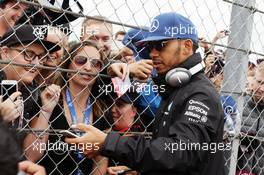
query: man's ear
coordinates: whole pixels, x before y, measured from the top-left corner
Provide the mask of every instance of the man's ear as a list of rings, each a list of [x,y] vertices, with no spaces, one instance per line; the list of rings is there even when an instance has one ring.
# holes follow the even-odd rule
[[[193,44],[192,40],[188,39],[186,40],[184,40],[184,50],[183,51],[184,55],[190,55],[191,52],[192,54],[193,50]]]
[[[9,52],[8,54],[8,48],[6,47],[1,47],[0,52],[2,61],[3,60],[9,60],[9,55],[8,57]]]
[[[137,108],[133,105],[132,104],[132,109],[134,114],[136,115],[137,113]]]

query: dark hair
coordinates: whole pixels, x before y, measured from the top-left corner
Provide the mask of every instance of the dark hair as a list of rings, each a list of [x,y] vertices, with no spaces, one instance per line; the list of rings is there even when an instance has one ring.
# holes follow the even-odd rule
[[[0,3],[0,7],[1,9],[5,9],[7,4],[10,3],[17,3],[17,1],[15,0],[4,0]]]
[[[264,58],[259,58],[256,60],[258,66],[260,64],[263,62],[264,62]]]
[[[116,39],[118,35],[126,35],[126,32],[121,30],[115,33],[115,37],[114,38]]]
[[[22,148],[19,142],[15,132],[9,129],[6,124],[2,121],[0,121],[0,167],[0,172],[4,172],[5,175],[17,175],[18,169],[18,164],[21,158],[22,154]]]
[[[210,69],[207,73],[206,71],[206,75],[210,78],[214,77],[218,74],[223,74],[223,71],[225,64],[224,60],[219,58],[216,58],[213,64],[214,65],[211,65]]]
[[[197,43],[193,43],[193,53],[196,53],[196,51],[199,47]]]

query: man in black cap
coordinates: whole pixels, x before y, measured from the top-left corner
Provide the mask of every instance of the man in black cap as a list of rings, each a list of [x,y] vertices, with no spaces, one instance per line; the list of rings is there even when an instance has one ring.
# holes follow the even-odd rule
[[[33,27],[29,25],[24,25],[22,26],[18,26],[8,32],[2,37],[0,41],[1,47],[1,60],[13,63],[24,65],[30,64],[35,65],[41,65],[45,60],[48,52],[53,52],[60,49],[56,44],[45,40],[46,34],[46,28],[42,26]],[[35,102],[38,102],[38,97],[40,92],[36,90],[37,86],[33,79],[38,75],[38,71],[35,66],[31,67],[15,66],[17,65],[7,64],[9,65],[1,65],[2,68],[0,72],[0,81],[5,80],[14,80],[18,81],[18,88],[21,93],[15,92],[13,96],[8,98],[9,102],[7,106],[16,109],[18,104],[17,99],[18,101],[21,94],[24,100],[26,100],[24,103],[24,117],[28,119],[36,115],[38,111],[34,110],[36,107]],[[52,84],[49,88],[54,91],[59,88]],[[15,112],[14,116],[9,116],[13,119],[19,116],[19,114]],[[47,97],[43,94],[43,98]],[[43,103],[46,100],[42,100]],[[42,104],[45,105],[46,103]]]

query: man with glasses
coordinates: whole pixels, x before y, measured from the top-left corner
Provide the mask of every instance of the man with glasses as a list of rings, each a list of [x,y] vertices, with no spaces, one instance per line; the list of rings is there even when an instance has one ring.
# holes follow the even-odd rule
[[[152,139],[148,140],[142,136],[134,137],[136,138],[123,137],[116,133],[112,133],[106,134],[91,126],[81,125],[78,128],[86,132],[82,137],[73,139],[67,138],[65,142],[72,143],[97,143],[100,149],[96,150],[84,151],[87,156],[92,157],[98,154],[108,157],[112,157],[129,167],[138,171],[142,174],[161,175],[188,175],[222,175],[224,166],[223,151],[226,147],[222,142],[224,121],[223,111],[219,96],[213,85],[206,77],[203,71],[204,65],[201,57],[199,53],[195,53],[198,43],[197,33],[195,27],[191,21],[179,14],[171,12],[158,15],[153,21],[147,37],[139,42],[148,45],[153,63],[153,67],[157,69],[158,77],[152,79],[158,86],[165,85],[165,92],[160,92],[162,99],[160,107],[155,117]]]
[[[14,80],[18,81],[18,88],[21,93],[24,100],[26,100],[24,103],[25,109],[24,113],[24,117],[28,119],[32,117],[36,114],[34,109],[36,109],[36,105],[33,105],[38,101],[39,91],[35,88],[38,88],[34,80],[38,73],[38,68],[37,70],[36,65],[42,65],[46,60],[47,52],[53,52],[61,48],[54,43],[44,40],[45,36],[45,27],[34,27],[27,25],[17,26],[13,29],[8,32],[2,37],[0,41],[1,47],[1,61],[6,62],[11,62],[8,64],[1,64],[0,80]],[[11,104],[15,104],[21,94],[17,92],[14,98],[8,98],[11,100]],[[24,67],[29,64],[34,67]]]

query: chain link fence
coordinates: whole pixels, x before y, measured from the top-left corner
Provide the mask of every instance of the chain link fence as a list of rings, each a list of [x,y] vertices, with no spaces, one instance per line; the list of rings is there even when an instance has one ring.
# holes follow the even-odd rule
[[[31,1],[19,0],[1,2],[0,31],[1,37],[6,39],[1,41],[1,92],[8,94],[12,90],[10,82],[3,82],[3,80],[17,80],[17,87],[22,93],[23,101],[15,95],[3,101],[10,107],[14,106],[17,110],[9,114],[6,120],[10,123],[10,126],[18,129],[24,139],[24,152],[23,157],[44,166],[49,174],[107,174],[106,167],[123,166],[114,160],[98,156],[94,159],[85,158],[81,153],[83,147],[73,147],[64,143],[64,138],[70,134],[64,130],[72,131],[70,126],[79,122],[93,125],[105,132],[113,130],[126,136],[143,135],[147,138],[151,138],[152,124],[161,99],[157,92],[148,90],[156,86],[151,80],[145,81],[126,78],[123,85],[118,78],[111,78],[108,69],[110,64],[122,61],[132,65],[143,58],[146,54],[143,49],[139,50],[131,48],[131,42],[138,39],[147,30],[152,19],[158,14],[174,11],[190,18],[197,27],[199,38],[199,51],[203,57],[206,64],[205,71],[220,93],[225,115],[225,133],[223,137],[224,142],[232,143],[230,149],[225,151],[225,170],[218,171],[224,171],[226,175],[240,175],[244,174],[259,175],[264,174],[264,125],[263,109],[264,105],[264,33],[264,3],[260,0],[238,0],[234,1],[224,0],[201,1],[195,0],[180,1],[166,0],[95,0],[51,1],[41,0]],[[125,44],[121,42],[123,38],[132,28],[133,30]],[[44,50],[37,45],[28,45],[31,41],[45,46],[45,55],[41,54]],[[55,43],[51,48],[43,41],[49,41]],[[127,168],[127,174],[140,174]],[[57,45],[62,48],[53,53]],[[36,37],[28,41],[29,35]],[[91,149],[96,149],[96,145],[90,145]],[[25,29],[21,26],[31,26]],[[11,29],[7,36],[4,34]],[[46,38],[39,42],[41,37]],[[15,41],[19,41],[14,44],[9,44]],[[85,66],[89,61],[89,67]],[[23,104],[22,108],[17,107]]]

